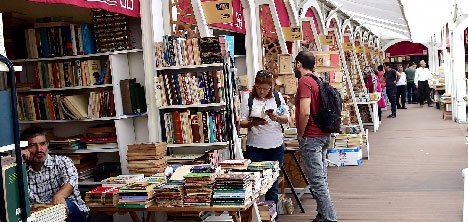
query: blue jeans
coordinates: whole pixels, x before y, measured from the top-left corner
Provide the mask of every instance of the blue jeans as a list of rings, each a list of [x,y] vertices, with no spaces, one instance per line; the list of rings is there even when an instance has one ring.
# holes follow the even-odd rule
[[[280,167],[282,166],[284,158],[284,146],[282,145],[280,146],[275,148],[267,149],[258,148],[250,146],[247,146],[245,156],[253,162],[266,161],[279,161]],[[267,200],[274,201],[276,205],[278,201],[278,179],[273,185],[267,192],[265,195],[265,200]]]
[[[87,214],[84,212],[79,210],[79,209],[75,203],[70,199],[67,198],[66,201],[69,212],[69,213],[66,219],[66,222],[86,222],[87,220]]]
[[[299,142],[300,149],[299,150],[302,160],[305,169],[317,203],[317,211],[318,213],[315,219],[318,222],[337,221],[336,213],[334,209],[334,206],[331,200],[329,192],[327,176],[327,168],[326,155],[328,146],[330,141],[330,137],[321,136],[323,137],[316,137],[312,138],[308,137],[302,138]]]
[[[396,117],[396,92],[397,94],[396,86],[394,86],[388,87],[387,85],[387,95],[389,100],[391,104],[391,109],[392,115],[395,115]]]

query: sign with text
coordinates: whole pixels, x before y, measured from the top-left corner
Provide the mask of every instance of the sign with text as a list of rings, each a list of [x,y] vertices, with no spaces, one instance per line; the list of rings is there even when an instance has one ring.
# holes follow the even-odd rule
[[[292,74],[292,56],[289,54],[282,54],[278,55],[278,66],[279,70],[278,74]]]
[[[342,47],[344,51],[350,51],[354,50],[354,44],[351,42],[344,42],[346,43],[342,43]]]
[[[205,17],[208,24],[223,23],[228,23],[233,22],[233,15],[232,4],[231,0],[220,0],[218,1],[212,1],[202,2],[202,5],[204,12]]]
[[[138,0],[118,0],[120,1],[114,0],[27,0],[33,2],[37,2],[55,4],[63,4],[74,5],[79,7],[88,8],[99,9],[103,9],[107,11],[134,17],[140,17],[140,9],[139,5],[140,1]]]
[[[323,45],[334,45],[334,40],[333,35],[321,35],[319,36],[320,42],[320,44]]]
[[[356,53],[364,53],[365,51],[365,47],[363,46],[357,46],[356,49]]]
[[[294,94],[297,92],[297,88],[298,84],[297,77],[296,79],[295,75],[285,75],[284,78],[284,84],[285,94],[289,95]]]
[[[290,41],[303,40],[303,36],[302,29],[300,26],[292,26],[290,27],[282,27],[283,35],[286,41]]]

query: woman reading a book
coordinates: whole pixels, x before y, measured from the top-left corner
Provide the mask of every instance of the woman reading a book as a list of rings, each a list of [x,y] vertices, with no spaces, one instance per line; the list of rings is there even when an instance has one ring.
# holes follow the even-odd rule
[[[283,135],[282,124],[287,124],[289,121],[289,112],[288,107],[280,93],[275,91],[273,87],[274,79],[272,73],[265,71],[258,71],[255,79],[255,83],[252,91],[249,95],[242,99],[241,110],[241,127],[249,129],[248,134],[245,158],[251,159],[252,162],[265,161],[279,161],[280,166],[282,166],[284,156]],[[265,195],[265,199],[278,203],[278,181],[276,181],[271,188]]]

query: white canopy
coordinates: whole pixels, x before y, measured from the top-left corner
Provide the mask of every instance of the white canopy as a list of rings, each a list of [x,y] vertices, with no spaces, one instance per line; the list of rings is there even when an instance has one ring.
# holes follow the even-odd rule
[[[442,27],[451,17],[450,13],[454,4],[454,0],[362,0],[330,0],[342,11],[350,16],[356,21],[367,28],[373,33],[383,40],[397,39],[410,40],[414,42],[426,43],[430,41],[431,35],[440,31]]]

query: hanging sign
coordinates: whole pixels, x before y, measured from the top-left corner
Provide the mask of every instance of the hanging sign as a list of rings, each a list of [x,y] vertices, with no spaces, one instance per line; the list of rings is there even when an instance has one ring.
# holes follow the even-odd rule
[[[74,5],[79,7],[88,8],[99,9],[103,9],[107,11],[134,17],[140,17],[140,13],[139,0],[118,0],[120,1],[114,0],[77,0],[27,0],[33,2],[37,2],[55,4],[63,4]]]
[[[289,54],[282,54],[278,55],[278,64],[279,70],[278,74],[292,74],[292,56]]]
[[[365,47],[363,46],[357,46],[356,49],[356,53],[364,53],[365,51]]]
[[[323,45],[334,45],[334,40],[333,35],[321,35],[319,36],[320,42],[320,44]]]
[[[285,94],[292,95],[290,94],[295,94],[297,92],[297,88],[298,82],[296,77],[294,76],[296,75],[285,75],[284,78],[284,82]]]
[[[354,44],[351,42],[344,42],[346,43],[342,43],[342,47],[344,51],[350,51],[354,50]]]
[[[292,26],[288,27],[282,27],[283,35],[286,41],[292,41],[299,40],[303,40],[303,35],[302,28],[299,26]]]
[[[390,62],[390,59],[389,58],[385,58],[384,61],[385,62]]]
[[[223,29],[229,30],[240,33],[245,34],[246,32],[245,28],[245,24],[243,12],[243,8],[240,0],[232,0],[231,5],[232,3],[232,13],[233,21],[228,23],[221,23],[207,24],[210,26],[217,27]],[[206,2],[211,1],[213,0],[201,0],[201,2]],[[181,5],[178,6],[182,8],[185,6],[181,4]],[[187,0],[186,2],[191,2]]]
[[[232,4],[231,0],[221,0],[217,1],[212,1],[202,2],[202,5],[207,24],[222,23],[228,23],[233,22],[233,15]]]

